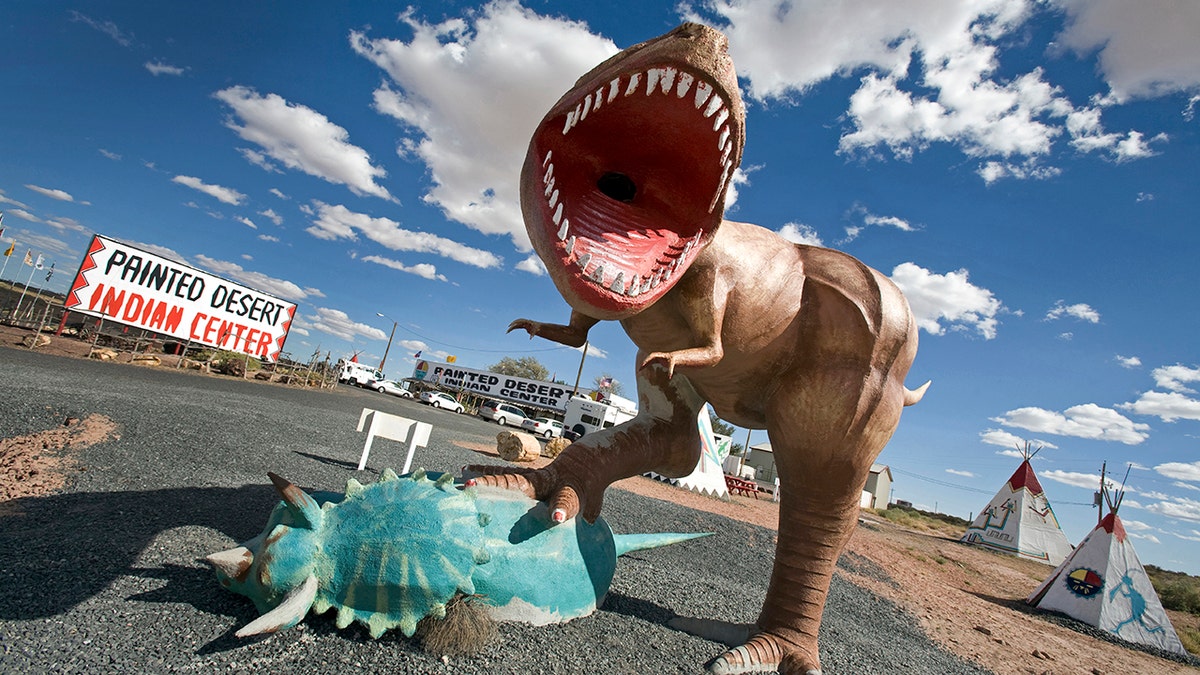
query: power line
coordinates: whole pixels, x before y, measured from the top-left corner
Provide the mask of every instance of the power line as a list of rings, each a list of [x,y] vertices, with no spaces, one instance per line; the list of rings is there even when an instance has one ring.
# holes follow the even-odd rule
[[[895,468],[890,466],[892,472],[912,477],[932,483],[940,486],[947,487],[988,495],[995,495],[993,491],[955,484],[950,482],[931,478],[918,474]],[[1085,503],[1055,501],[1054,505],[1071,505],[1091,507],[1095,505],[1091,502]]]

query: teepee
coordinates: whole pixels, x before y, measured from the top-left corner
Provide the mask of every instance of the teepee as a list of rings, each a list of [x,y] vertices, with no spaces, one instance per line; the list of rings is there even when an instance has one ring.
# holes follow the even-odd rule
[[[1021,450],[1023,462],[967,529],[959,541],[1051,565],[1058,565],[1071,553],[1072,547],[1060,526],[1030,463],[1040,449],[1031,450],[1028,441]]]
[[[1103,494],[1110,511],[1073,552],[1027,599],[1027,603],[1042,609],[1060,612],[1080,621],[1111,633],[1127,641],[1151,646],[1179,654],[1187,654],[1172,625],[1140,561],[1117,513],[1123,491],[1113,500],[1106,489]]]

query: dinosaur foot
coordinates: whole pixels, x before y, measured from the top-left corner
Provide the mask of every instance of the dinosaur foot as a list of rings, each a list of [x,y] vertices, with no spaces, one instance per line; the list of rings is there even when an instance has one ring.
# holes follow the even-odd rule
[[[738,675],[744,673],[778,672],[785,675],[822,675],[815,652],[807,651],[768,632],[763,632],[756,624],[736,623],[707,619],[678,616],[668,621],[668,627],[705,639],[727,645],[731,648],[708,664],[708,672],[714,675]]]
[[[572,487],[558,483],[555,471],[550,467],[539,469],[516,467],[470,465],[464,468],[465,486],[488,486],[520,491],[532,499],[546,501],[549,507],[551,520],[556,523],[563,523],[579,514],[581,506],[577,491]],[[596,514],[587,513],[584,517],[591,515],[587,522],[594,522],[599,508]]]

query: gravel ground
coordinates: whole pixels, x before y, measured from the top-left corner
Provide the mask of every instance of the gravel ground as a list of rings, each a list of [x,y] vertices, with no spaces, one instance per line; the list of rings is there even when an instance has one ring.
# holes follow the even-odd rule
[[[619,532],[714,531],[716,536],[622,558],[608,599],[595,615],[546,628],[502,623],[500,641],[476,656],[443,660],[395,632],[373,641],[357,626],[337,631],[331,614],[309,617],[295,629],[263,638],[239,640],[233,632],[257,615],[250,601],[222,590],[201,557],[258,534],[276,498],[265,473],[272,470],[307,489],[340,490],[355,470],[364,437],[354,431],[361,408],[370,407],[433,423],[430,447],[419,451],[414,466],[450,471],[481,457],[458,444],[493,444],[495,425],[364,390],[309,391],[176,371],[69,359],[13,349],[0,349],[0,439],[59,428],[64,418],[101,414],[117,423],[116,436],[77,452],[78,465],[63,492],[0,503],[0,673],[76,673],[277,672],[344,673],[348,668],[410,673],[698,673],[723,647],[668,629],[665,621],[678,614],[742,622],[753,620],[764,595],[773,553],[774,531],[614,489],[606,497],[605,517]],[[826,673],[962,674],[987,672],[935,646],[896,604],[835,577],[822,631],[822,656]],[[373,481],[381,468],[403,464],[401,446],[377,440],[363,482]],[[859,571],[870,560],[850,558],[841,561]]]

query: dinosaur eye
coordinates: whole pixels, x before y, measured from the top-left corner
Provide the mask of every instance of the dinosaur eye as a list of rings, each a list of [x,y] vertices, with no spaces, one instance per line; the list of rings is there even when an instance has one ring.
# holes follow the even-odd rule
[[[629,177],[621,173],[609,172],[601,176],[597,182],[597,188],[605,195],[615,200],[627,203],[632,202],[636,194],[636,185]]]

